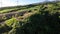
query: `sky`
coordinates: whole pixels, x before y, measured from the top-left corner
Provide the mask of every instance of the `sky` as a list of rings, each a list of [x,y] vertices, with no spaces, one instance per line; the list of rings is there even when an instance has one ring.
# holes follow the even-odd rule
[[[34,3],[43,2],[46,0],[0,0],[0,7],[12,6],[21,5],[25,5]],[[48,0],[51,1],[53,0]]]

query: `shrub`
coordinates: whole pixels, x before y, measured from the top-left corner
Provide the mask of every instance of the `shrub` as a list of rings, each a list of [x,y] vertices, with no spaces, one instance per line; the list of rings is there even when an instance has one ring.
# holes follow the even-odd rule
[[[19,21],[17,20],[15,19],[17,18],[11,18],[13,19],[6,20],[5,23],[7,26],[15,28],[15,27],[19,27],[16,25],[19,25]]]

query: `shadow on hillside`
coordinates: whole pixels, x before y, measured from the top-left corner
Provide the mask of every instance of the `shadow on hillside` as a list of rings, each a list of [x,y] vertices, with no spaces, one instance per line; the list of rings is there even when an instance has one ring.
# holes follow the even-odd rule
[[[59,16],[60,16],[59,12],[55,12],[57,13],[51,15],[51,13],[50,15],[48,11],[45,11],[45,12],[41,14],[37,14],[30,16],[29,21],[31,21],[31,22],[24,25],[21,29],[19,28],[17,28],[17,34],[60,34],[60,31],[59,33],[60,29],[60,20]],[[43,16],[43,14],[44,14],[44,15]]]
[[[31,17],[30,15],[28,22],[30,22],[26,24],[19,28],[14,28],[17,30],[12,32],[12,33],[16,32],[16,34],[60,34],[60,17],[58,16],[60,16],[59,12],[55,12],[57,13],[51,15],[49,12],[50,11],[42,11],[44,12],[41,11],[40,13],[32,15]],[[10,27],[3,27],[5,28],[0,28],[0,33],[8,32],[9,31],[13,29]],[[21,22],[20,23],[21,25]]]

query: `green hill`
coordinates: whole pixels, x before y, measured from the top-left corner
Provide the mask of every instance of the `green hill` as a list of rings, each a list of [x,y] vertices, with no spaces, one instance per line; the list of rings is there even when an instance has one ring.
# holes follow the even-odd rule
[[[38,3],[33,4],[22,6],[18,6],[10,7],[6,7],[0,8],[0,34],[60,34],[60,1],[56,2],[52,1],[54,2],[50,2]]]

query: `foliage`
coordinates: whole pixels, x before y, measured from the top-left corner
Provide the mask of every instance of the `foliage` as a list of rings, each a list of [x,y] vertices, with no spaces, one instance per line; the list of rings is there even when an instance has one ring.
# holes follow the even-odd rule
[[[7,20],[6,19],[5,24],[10,27],[14,27],[14,28],[19,26],[16,25],[19,25],[19,21],[16,20],[16,18],[12,18],[12,19]]]
[[[27,13],[24,14],[23,16],[20,16],[16,14],[15,16],[17,16],[17,17],[14,17],[6,20],[6,16],[3,16],[2,19],[6,20],[4,24],[0,24],[0,34],[4,34],[5,32],[6,34],[60,34],[60,28],[59,27],[60,27],[60,2],[56,2],[56,3],[50,2],[46,5],[45,3],[42,3],[42,4],[37,4],[37,5],[27,5],[27,6],[23,6],[23,8],[22,7],[20,8],[20,6],[18,6],[20,9],[18,11],[26,11]],[[21,8],[22,10],[20,10]],[[28,14],[29,12],[30,14]],[[17,8],[15,7],[15,8]],[[31,15],[29,16],[29,15]],[[24,10],[23,9],[24,9]],[[28,15],[27,15],[28,14]],[[2,21],[3,21],[3,20]]]
[[[16,29],[13,28],[13,29],[8,32],[8,34],[16,34]]]

